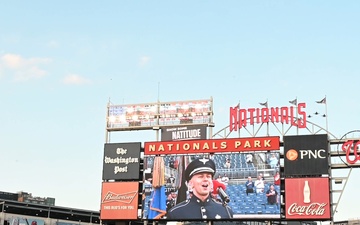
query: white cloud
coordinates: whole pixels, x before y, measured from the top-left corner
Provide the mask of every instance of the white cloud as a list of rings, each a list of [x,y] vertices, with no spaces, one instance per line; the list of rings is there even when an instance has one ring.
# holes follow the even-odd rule
[[[46,75],[48,73],[45,70],[40,68],[40,65],[47,64],[51,62],[51,59],[47,58],[35,58],[37,57],[29,58],[25,58],[20,55],[15,54],[11,54],[7,53],[9,54],[3,54],[0,58],[0,67],[7,71],[7,74],[9,74],[14,77],[14,81],[25,81],[33,79],[38,79]]]
[[[142,56],[141,58],[140,56],[139,65],[142,67],[148,64],[150,60],[150,57],[146,56]]]
[[[1,61],[2,59],[2,64],[6,67],[13,69],[18,69],[24,66],[25,63],[23,58],[19,55],[11,54],[6,54],[2,56]]]
[[[79,75],[75,74],[70,74],[66,76],[65,76],[63,80],[64,85],[65,84],[74,85],[79,85],[91,83],[91,81]]]
[[[60,46],[59,42],[55,41],[56,40],[53,40],[49,41],[46,45],[47,47],[52,48],[58,48]]]
[[[47,73],[46,71],[39,68],[35,66],[31,66],[33,67],[30,67],[15,73],[14,76],[14,81],[21,82],[33,79],[38,79],[46,75]]]

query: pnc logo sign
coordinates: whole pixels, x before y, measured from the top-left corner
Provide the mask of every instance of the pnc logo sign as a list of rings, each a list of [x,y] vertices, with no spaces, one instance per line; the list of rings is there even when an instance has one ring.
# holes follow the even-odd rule
[[[326,151],[324,149],[320,149],[318,150],[300,150],[300,158],[302,159],[306,158],[307,159],[316,159],[320,158],[321,159],[325,159],[326,157]]]
[[[291,161],[293,161],[297,159],[298,158],[298,154],[296,150],[292,149],[290,149],[286,154],[286,158]]]
[[[322,135],[318,135],[288,136],[284,136],[284,168],[285,176],[300,175],[312,175],[329,174],[329,159],[328,161],[329,154],[328,150],[329,148],[327,135]]]
[[[315,159],[326,159],[327,155],[326,151],[324,149],[314,150],[301,150],[289,149],[286,154],[286,158],[291,161],[294,161],[298,159],[298,158],[303,159],[310,159],[308,160]]]

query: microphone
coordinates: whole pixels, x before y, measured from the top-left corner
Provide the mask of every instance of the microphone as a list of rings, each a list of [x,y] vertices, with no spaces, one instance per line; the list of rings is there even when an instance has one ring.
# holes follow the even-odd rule
[[[225,191],[226,187],[226,185],[216,180],[213,180],[213,192],[211,193],[216,194],[218,194],[223,202],[225,203],[223,204],[226,204],[230,202],[230,198],[229,197]]]

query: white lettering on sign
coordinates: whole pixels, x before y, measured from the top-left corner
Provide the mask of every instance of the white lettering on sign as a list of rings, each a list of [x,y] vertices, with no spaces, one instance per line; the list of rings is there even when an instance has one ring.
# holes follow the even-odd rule
[[[315,159],[319,158],[324,159],[326,158],[326,151],[323,149],[319,149],[321,150],[299,150],[300,154],[300,158],[302,159],[306,158],[309,159],[313,159],[311,158]]]
[[[195,129],[193,130],[188,130],[176,131],[172,132],[172,138],[173,140],[184,139],[198,139],[202,136],[201,135],[200,129]]]
[[[307,206],[301,205],[296,204],[298,203],[295,203],[291,204],[287,211],[288,215],[297,215],[308,216],[312,216],[317,215],[315,216],[320,216],[324,215],[325,211],[325,209],[324,207],[328,204],[324,203],[311,203],[311,204]]]
[[[139,159],[137,158],[129,157],[125,158],[121,157],[112,158],[107,156],[105,156],[104,162],[107,164],[121,164],[138,163],[139,161]]]
[[[122,167],[116,166],[114,168],[114,174],[120,173],[124,173],[128,172],[128,167],[126,166]]]

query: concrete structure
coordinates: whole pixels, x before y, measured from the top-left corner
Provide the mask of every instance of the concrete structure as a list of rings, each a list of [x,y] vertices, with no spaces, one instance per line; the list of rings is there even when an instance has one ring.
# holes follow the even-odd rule
[[[100,211],[94,211],[79,209],[55,206],[39,204],[21,202],[12,200],[0,199],[0,225],[44,225],[68,225],[77,224],[81,225],[96,224],[100,224]]]

